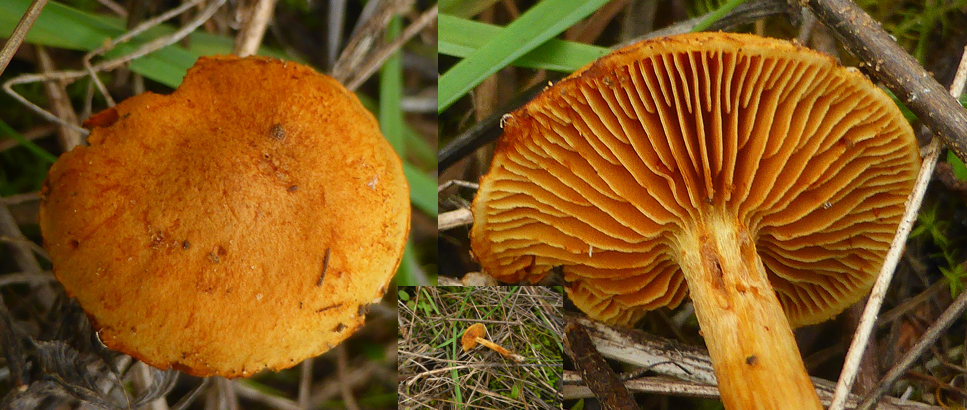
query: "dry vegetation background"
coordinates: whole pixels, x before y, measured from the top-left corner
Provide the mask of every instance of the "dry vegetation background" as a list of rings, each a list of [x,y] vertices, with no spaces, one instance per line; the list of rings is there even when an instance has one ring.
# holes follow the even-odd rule
[[[562,401],[561,393],[563,308],[563,297],[561,288],[521,286],[517,287],[401,287],[399,293],[399,405],[401,409],[559,409]],[[488,331],[488,339],[525,357],[525,364],[517,365],[493,351],[481,346],[463,353],[460,339],[465,329],[475,323],[484,323]]]

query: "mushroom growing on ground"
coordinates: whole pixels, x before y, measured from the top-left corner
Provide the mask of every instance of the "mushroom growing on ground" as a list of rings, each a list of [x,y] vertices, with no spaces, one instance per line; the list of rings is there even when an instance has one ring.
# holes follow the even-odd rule
[[[497,146],[490,172],[483,178],[472,208],[475,222],[470,236],[474,255],[486,271],[503,281],[537,281],[552,270],[563,272],[570,298],[592,318],[616,325],[632,325],[651,309],[678,305],[689,293],[714,366],[722,399],[728,409],[821,408],[790,329],[831,318],[867,293],[885,256],[921,162],[913,132],[892,100],[855,69],[842,68],[830,57],[785,41],[731,33],[696,33],[647,41],[619,50],[579,70],[504,119],[504,133]]]
[[[56,277],[85,310],[104,344],[161,369],[174,368],[196,376],[246,377],[264,369],[283,369],[329,350],[363,325],[368,305],[380,301],[400,261],[409,229],[410,213],[408,188],[399,158],[381,134],[373,116],[342,85],[308,67],[271,58],[201,57],[172,95],[141,94],[100,113],[84,124],[92,130],[88,143],[63,155],[52,167],[42,190],[40,224]]]
[[[461,339],[463,351],[466,352],[476,347],[478,343],[487,347],[497,352],[503,356],[517,363],[523,363],[525,359],[521,356],[514,353],[486,339],[487,331],[484,324],[478,323],[466,329]]]

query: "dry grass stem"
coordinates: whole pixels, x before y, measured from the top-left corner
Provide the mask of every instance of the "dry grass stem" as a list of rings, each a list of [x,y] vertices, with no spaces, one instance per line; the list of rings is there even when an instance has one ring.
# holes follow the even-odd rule
[[[557,289],[534,286],[511,287],[403,287],[400,292],[405,295],[398,303],[399,313],[399,409],[442,409],[458,408],[477,409],[506,408],[559,409],[563,398],[560,393],[561,361],[561,342],[563,295]],[[526,358],[526,363],[518,364],[493,351],[476,349],[464,353],[461,338],[469,324],[487,323],[488,339]]]
[[[159,16],[148,20],[104,46],[85,55],[83,62],[86,70],[80,71],[62,71],[44,74],[31,74],[18,76],[5,82],[2,87],[7,93],[28,108],[47,120],[68,128],[83,135],[88,135],[88,131],[64,120],[31,102],[12,89],[13,86],[23,84],[46,81],[72,81],[89,76],[112,107],[113,100],[97,77],[96,72],[112,70],[128,62],[175,43],[187,36],[199,26],[205,23],[227,0],[215,0],[204,9],[190,22],[170,35],[157,38],[139,47],[131,53],[91,65],[90,60],[95,56],[103,53],[145,31],[191,8],[185,6],[200,4],[201,0],[193,0]]]
[[[310,388],[312,384],[312,365],[314,361],[314,358],[309,358],[302,363],[301,368],[301,374],[299,386],[298,400],[298,404],[301,409],[305,410],[309,409],[309,400]]]
[[[939,137],[934,136],[924,150],[924,159],[913,191],[909,197],[905,211],[877,279],[874,285],[846,357],[843,369],[836,387],[836,393],[828,410],[840,410],[844,408],[846,395],[850,392],[855,381],[863,353],[867,345],[888,288],[910,233],[917,218],[928,185],[938,161],[941,150]],[[967,50],[962,56],[955,80],[950,89],[950,94],[956,97],[962,94],[967,80]]]
[[[353,395],[350,386],[345,377],[348,368],[347,361],[348,361],[346,351],[345,344],[341,344],[336,348],[337,364],[337,373],[341,382],[341,393],[347,409],[352,410],[360,410]]]
[[[616,328],[581,317],[575,317],[576,321],[586,328],[599,352],[605,357],[659,374],[659,378],[632,379],[625,382],[626,387],[632,391],[696,397],[718,398],[718,392],[710,357],[703,349],[659,337],[637,330]],[[577,372],[566,372],[564,391],[567,400],[591,396],[590,390],[585,387]],[[939,407],[910,402],[902,402],[894,398],[887,398],[876,409],[939,409]],[[830,381],[813,377],[812,381],[822,402],[827,405],[831,402],[836,385]],[[847,402],[849,408],[855,408],[861,400],[860,396],[850,395]]]
[[[440,213],[438,217],[438,231],[444,231],[458,227],[471,225],[473,222],[472,212],[466,208],[461,208],[456,210]]]
[[[80,123],[67,94],[66,85],[66,81],[49,81],[44,83],[44,85],[47,97],[54,115],[68,123],[78,125]],[[65,152],[71,151],[74,147],[83,143],[83,135],[77,132],[71,127],[62,127],[58,127],[59,141],[60,145]],[[49,74],[56,71],[52,61],[44,46],[35,46],[36,54],[43,74]]]
[[[393,0],[389,1],[370,2],[364,10],[360,20],[354,29],[352,36],[333,66],[330,75],[353,91],[354,87],[349,87],[350,80],[353,75],[365,62],[367,56],[371,55],[374,44],[379,44],[383,33],[394,15],[400,14],[413,5],[414,0]]]
[[[250,13],[247,14],[241,30],[236,37],[235,47],[232,53],[240,57],[244,57],[256,54],[259,46],[262,42],[265,32],[272,18],[273,13],[277,0],[258,0]]]
[[[262,403],[275,409],[284,410],[302,410],[303,408],[297,403],[286,398],[265,393],[251,386],[243,381],[234,381],[234,390],[240,397],[257,402]]]
[[[391,55],[396,52],[408,41],[414,36],[435,21],[438,13],[438,7],[436,4],[423,13],[420,17],[404,30],[402,34],[384,47],[379,48],[373,54],[359,70],[349,71],[354,74],[346,84],[347,88],[352,91],[356,89],[378,70]]]
[[[4,72],[7,66],[15,53],[24,40],[27,33],[47,3],[47,0],[33,0],[28,8],[0,51],[0,75]]]

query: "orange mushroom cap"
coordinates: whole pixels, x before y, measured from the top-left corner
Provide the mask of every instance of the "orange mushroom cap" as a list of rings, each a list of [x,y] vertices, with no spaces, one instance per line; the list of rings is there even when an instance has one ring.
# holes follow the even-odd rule
[[[478,343],[476,338],[485,338],[487,335],[487,331],[485,325],[481,323],[476,323],[465,330],[465,331],[462,337],[462,346],[464,353],[475,347]]]
[[[490,171],[482,180],[473,206],[472,251],[485,270],[502,281],[537,281],[554,268],[561,267],[573,302],[592,317],[613,324],[633,324],[649,310],[679,304],[688,292],[680,265],[684,232],[711,206],[733,216],[749,232],[781,305],[793,327],[828,320],[867,293],[885,256],[921,162],[913,131],[891,99],[856,70],[842,68],[830,57],[788,42],[741,34],[695,33],[642,42],[619,50],[583,68],[506,117]]]
[[[334,80],[302,65],[268,58],[201,57],[172,95],[164,96],[145,92],[95,116],[85,124],[92,128],[89,143],[63,155],[51,168],[42,192],[40,226],[58,279],[86,311],[104,344],[161,369],[172,367],[194,375],[248,376],[263,369],[284,369],[333,347],[363,325],[366,306],[381,299],[399,263],[409,228],[410,206],[401,161],[379,131],[378,123],[353,95]]]

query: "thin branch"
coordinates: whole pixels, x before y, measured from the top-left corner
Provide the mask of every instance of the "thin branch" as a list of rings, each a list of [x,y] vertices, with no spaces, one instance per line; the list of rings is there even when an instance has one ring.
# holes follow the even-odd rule
[[[337,372],[339,376],[341,394],[347,409],[352,410],[360,410],[352,393],[351,383],[346,376],[348,367],[348,359],[345,344],[341,344],[336,347],[336,352]]]
[[[906,372],[909,368],[936,340],[963,312],[967,306],[967,292],[962,292],[959,296],[924,334],[920,341],[896,364],[878,384],[875,390],[869,393],[859,408],[863,410],[868,410],[892,385],[900,376]],[[958,70],[950,91],[952,95],[958,95],[963,92],[967,78],[967,47],[965,47]],[[930,145],[935,145],[938,138],[934,138]]]
[[[250,385],[242,380],[236,380],[233,387],[235,391],[240,397],[259,402],[276,409],[283,410],[302,410],[303,408],[293,401],[289,399],[264,392]]]
[[[876,388],[865,397],[858,410],[869,410],[880,399],[899,377],[906,373],[913,364],[956,320],[960,318],[967,307],[967,292],[962,292],[959,296],[928,329],[914,347],[908,351],[898,363],[881,379]]]
[[[169,35],[157,38],[143,45],[136,50],[129,54],[101,62],[95,65],[90,65],[90,59],[94,56],[104,52],[167,19],[173,17],[175,12],[182,12],[186,10],[184,5],[140,24],[132,30],[113,40],[107,45],[89,53],[84,58],[85,70],[75,71],[63,71],[47,74],[32,74],[22,75],[9,80],[3,84],[4,91],[25,106],[47,120],[76,131],[86,136],[89,132],[85,129],[64,121],[18,94],[12,87],[16,85],[42,81],[49,81],[56,80],[71,81],[91,75],[95,82],[100,82],[93,73],[114,69],[130,61],[177,42],[189,34],[206,21],[224,4],[226,0],[215,0],[189,23],[180,29]],[[201,0],[192,0],[189,4],[198,4]],[[110,97],[104,90],[106,98],[110,101]]]
[[[630,410],[639,408],[627,388],[610,367],[594,346],[588,333],[580,324],[572,320],[564,329],[564,344],[565,350],[581,373],[586,383],[594,395],[605,408]]]
[[[45,89],[51,109],[58,118],[62,118],[66,122],[72,124],[79,124],[78,116],[72,106],[66,91],[66,87],[67,83],[63,81],[50,81],[44,83]],[[78,145],[83,144],[83,135],[77,132],[72,127],[59,127],[59,142],[63,152],[68,152]],[[47,52],[45,47],[39,45],[35,47],[38,62],[41,68],[42,73],[49,74],[55,72],[54,63]]]
[[[833,31],[848,51],[868,67],[875,78],[882,82],[897,95],[900,99],[924,124],[938,135],[946,147],[950,148],[961,160],[967,162],[967,111],[912,57],[871,17],[850,0],[798,0],[801,5],[810,9],[822,23]]]
[[[438,231],[444,231],[462,226],[471,225],[473,222],[473,217],[470,210],[466,208],[461,208],[456,210],[447,212],[440,213],[438,217]]]
[[[645,377],[627,380],[623,383],[628,390],[639,393],[659,394],[686,397],[693,397],[715,399],[719,398],[719,392],[716,386],[677,380],[665,377]],[[564,399],[569,400],[594,397],[589,388],[584,385],[586,381],[575,371],[564,371]],[[889,403],[881,403],[877,406],[876,410],[941,410],[940,407],[926,405],[918,403],[908,402],[893,398],[889,398]],[[820,393],[820,399],[823,404],[828,404],[831,396]],[[850,408],[855,405],[855,401],[850,404]]]
[[[401,13],[413,4],[413,0],[392,0],[394,1],[371,2],[366,6],[361,17],[353,31],[352,36],[333,66],[330,75],[344,85],[349,83],[354,71],[358,71],[364,60],[370,53],[373,45],[378,43],[380,38],[394,15]]]
[[[364,67],[357,72],[347,84],[347,88],[352,91],[357,88],[382,66],[385,61],[391,57],[393,53],[397,52],[405,43],[436,20],[438,13],[438,6],[434,5],[406,28],[400,36],[396,38],[388,45],[379,50],[367,63]]]
[[[17,50],[24,40],[27,33],[47,3],[47,0],[34,0],[24,14],[0,52],[0,74],[2,74]]]
[[[836,391],[829,410],[842,410],[848,393],[852,390],[863,353],[867,345],[888,287],[900,258],[903,253],[904,246],[914,224],[929,182],[932,176],[940,154],[939,138],[934,137],[925,149],[925,157],[912,192],[907,202],[906,209],[897,230],[863,313],[846,357],[845,363],[836,387]],[[967,51],[962,57],[956,80],[950,90],[950,95],[960,95],[967,80]],[[909,58],[907,54],[900,49],[899,53]]]
[[[584,326],[587,330],[599,352],[605,357],[624,363],[644,368],[657,374],[685,381],[684,386],[712,386],[717,397],[716,381],[708,353],[702,349],[653,335],[637,330],[612,327],[574,314],[566,314],[568,318]],[[940,409],[919,403],[904,401],[890,397],[878,405],[877,409]],[[830,403],[834,393],[834,384],[828,380],[812,377],[811,379],[822,402]],[[859,396],[849,395],[847,404],[851,409],[861,401]],[[641,390],[632,383],[625,382],[626,386],[633,391],[641,391],[662,392],[666,391]]]
[[[302,368],[301,376],[299,385],[298,402],[299,407],[303,410],[309,410],[309,402],[310,388],[312,384],[312,374],[314,359],[311,357],[305,360],[304,360],[301,366]]]
[[[272,16],[277,0],[258,0],[248,19],[243,25],[235,40],[234,54],[240,57],[244,57],[256,54]]]

